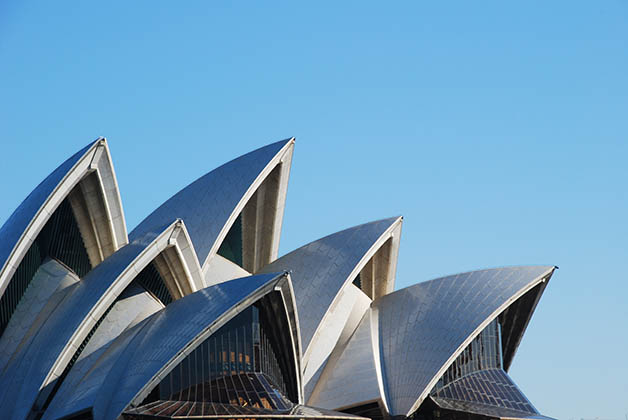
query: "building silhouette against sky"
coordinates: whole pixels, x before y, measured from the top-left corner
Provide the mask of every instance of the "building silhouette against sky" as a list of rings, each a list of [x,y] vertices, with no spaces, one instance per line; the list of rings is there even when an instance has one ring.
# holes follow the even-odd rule
[[[69,158],[30,193],[0,229],[0,414],[7,419],[288,418],[317,419],[404,418],[427,419],[544,419],[507,374],[534,309],[556,267],[550,266],[507,267],[469,272],[427,281],[395,291],[394,283],[403,217],[382,219],[337,232],[278,257],[279,245],[294,139],[273,143],[231,161],[205,175],[178,192],[128,233],[109,149],[104,139],[98,139]]]

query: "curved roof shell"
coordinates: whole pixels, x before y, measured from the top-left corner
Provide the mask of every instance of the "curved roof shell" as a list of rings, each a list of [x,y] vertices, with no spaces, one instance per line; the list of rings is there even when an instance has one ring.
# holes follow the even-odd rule
[[[379,338],[377,330],[377,316],[369,309],[362,318],[359,325],[345,346],[336,349],[332,354],[313,391],[308,404],[329,409],[343,409],[357,405],[372,402],[378,402],[385,406],[384,391],[379,354]]]
[[[429,398],[440,407],[444,409],[473,413],[490,417],[494,416],[500,418],[546,418],[539,415],[537,410],[519,389],[506,372],[501,369],[487,369],[471,373],[459,378],[438,390],[436,395],[432,394]]]
[[[0,338],[0,382],[6,365],[7,365],[19,346],[23,346],[29,341],[24,337],[33,336],[33,332],[44,320],[48,318],[56,306],[63,297],[70,286],[80,281],[77,275],[57,260],[49,259],[42,264],[33,278],[28,288],[19,303],[14,314]]]
[[[53,383],[61,376],[80,346],[117,298],[144,267],[169,248],[175,247],[181,250],[191,248],[188,252],[179,251],[181,266],[187,267],[180,283],[187,281],[185,288],[195,291],[201,282],[200,268],[193,252],[182,221],[176,221],[160,231],[147,233],[144,237],[136,239],[119,250],[93,269],[80,281],[69,287],[51,313],[44,313],[39,317],[46,316],[38,324],[36,329],[32,329],[12,356],[0,378],[0,412],[11,418],[25,418],[37,400],[39,405],[43,404],[42,395],[46,395]],[[185,255],[191,255],[192,260],[185,260]]]
[[[292,362],[282,364],[290,370],[283,378],[294,378],[289,397],[331,409],[347,409],[376,402],[386,416],[407,416],[431,404],[448,410],[517,418],[543,418],[531,408],[519,417],[500,408],[479,406],[477,401],[430,394],[440,377],[489,323],[499,317],[504,368],[507,372],[529,320],[555,267],[512,267],[475,271],[436,279],[393,292],[402,218],[398,217],[367,223],[321,238],[276,260],[294,139],[273,143],[235,159],[206,174],[174,195],[136,227],[128,241],[120,197],[106,140],[98,138],[58,167],[24,200],[0,229],[0,299],[12,298],[9,306],[3,303],[0,336],[0,412],[7,418],[19,419],[42,415],[46,420],[90,410],[96,419],[115,419],[126,409],[135,410],[163,379],[214,332],[255,301],[283,322],[271,327],[281,331],[279,348],[288,348]],[[60,238],[65,225],[52,223],[61,214],[72,220],[73,244],[58,239],[61,248],[80,251],[83,264],[78,268],[45,250],[26,265],[44,237]],[[147,268],[156,275],[160,293],[146,287],[139,280]],[[457,380],[441,390],[454,393],[470,384]],[[500,387],[514,386],[504,371]],[[49,226],[62,226],[48,235]]]
[[[270,259],[274,259],[277,253],[287,182],[294,139],[288,139],[271,144],[237,158],[211,171],[184,188],[164,203],[141,222],[130,234],[130,240],[135,239],[176,218],[182,219],[185,223],[195,248],[199,262],[204,269],[210,258],[215,254],[234,222],[249,200],[273,169],[283,162],[284,173],[280,182],[283,193],[279,195],[274,206],[277,213],[267,239],[271,239]]]
[[[122,206],[112,162],[105,138],[99,138],[76,153],[59,166],[38,185],[17,208],[0,229],[0,296],[4,292],[11,278],[31,244],[60,203],[74,191],[72,207],[77,217],[79,225],[92,265],[96,265],[128,242]],[[73,190],[78,184],[79,190]]]
[[[392,415],[410,415],[416,410],[445,371],[470,342],[494,319],[519,298],[536,286],[548,280],[555,268],[546,266],[526,266],[522,267],[509,267],[468,272],[420,283],[387,295],[373,303],[373,310],[378,311],[382,370],[388,407]]]
[[[360,225],[335,233],[301,247],[283,256],[262,269],[260,273],[290,270],[295,292],[297,306],[300,316],[301,339],[305,350],[304,363],[307,359],[308,348],[330,308],[342,290],[354,280],[367,263],[384,243],[395,233],[398,241],[402,219],[401,217],[394,217]],[[393,262],[385,281],[385,287],[390,292],[394,286],[394,276],[395,266]]]
[[[265,295],[280,289],[287,305],[292,305],[290,280],[287,274],[272,273],[243,278],[208,287],[177,301],[121,334],[78,384],[76,392],[59,395],[46,413],[43,419],[51,419],[91,408],[95,419],[116,419],[128,405],[137,406],[160,381],[186,356],[215,331],[244,309]],[[298,341],[294,340],[294,358],[298,360]],[[297,329],[292,336],[296,339]],[[293,317],[293,324],[297,322]]]
[[[410,415],[420,406],[443,373],[474,338],[495,318],[528,293],[535,293],[543,287],[553,272],[555,267],[541,266],[490,269],[458,274],[421,283],[399,290],[374,301],[346,346],[332,354],[309,403],[332,409],[342,409],[377,400],[390,415]],[[342,389],[362,389],[363,392],[342,393]],[[357,379],[353,372],[363,372]],[[522,314],[528,321],[531,313]]]

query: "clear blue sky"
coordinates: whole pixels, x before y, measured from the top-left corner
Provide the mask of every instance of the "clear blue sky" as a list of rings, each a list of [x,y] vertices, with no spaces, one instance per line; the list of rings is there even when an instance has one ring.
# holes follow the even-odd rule
[[[233,2],[0,2],[0,198],[1,224],[33,187],[62,161],[98,135],[109,138],[129,229],[168,197],[199,176],[234,157],[271,142],[292,136],[297,138],[284,223],[281,253],[343,228],[400,213],[405,217],[397,277],[397,287],[460,271],[514,264],[554,264],[560,267],[543,296],[510,373],[541,412],[560,419],[594,418],[624,420],[628,407],[628,279],[626,274],[628,226],[628,5],[627,1],[431,2],[342,2],[237,3]]]

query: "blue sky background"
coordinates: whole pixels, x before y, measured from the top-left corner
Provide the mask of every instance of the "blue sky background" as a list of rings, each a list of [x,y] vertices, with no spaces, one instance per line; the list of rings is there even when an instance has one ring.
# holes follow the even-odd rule
[[[625,419],[628,412],[628,287],[627,275],[628,199],[628,5],[627,1],[433,2],[327,2],[246,3],[220,2],[24,2],[0,1],[0,198],[0,224],[52,169],[98,135],[109,138],[129,229],[168,197],[204,173],[237,156],[270,142],[293,136],[297,138],[284,223],[281,253],[343,228],[392,215],[405,216],[397,276],[398,287],[460,271],[515,264],[554,264],[560,266],[545,292],[510,372],[541,413],[561,419]]]

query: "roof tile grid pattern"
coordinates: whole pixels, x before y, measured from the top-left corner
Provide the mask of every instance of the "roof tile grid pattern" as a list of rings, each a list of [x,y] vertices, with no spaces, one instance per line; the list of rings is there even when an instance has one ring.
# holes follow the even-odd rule
[[[538,414],[501,407],[466,401],[452,400],[445,398],[433,398],[433,399],[437,405],[444,409],[463,412],[467,417],[469,412],[490,418],[506,419],[545,420],[553,420],[551,418]]]
[[[32,337],[29,331],[36,330],[37,326],[48,317],[55,304],[64,294],[63,289],[79,281],[78,277],[66,266],[53,259],[48,259],[38,269],[18,305],[13,315],[0,339],[0,379],[6,365],[20,344]],[[53,298],[56,293],[57,297]]]
[[[43,415],[42,420],[48,420],[57,419],[69,414],[91,409],[100,389],[104,387],[109,373],[117,361],[124,353],[126,346],[130,344],[135,336],[139,333],[149,320],[149,317],[134,326],[126,330],[116,338],[98,358],[89,369],[87,373],[77,382],[74,392],[69,396],[64,392],[57,395],[51,405]]]
[[[522,411],[527,413],[538,414],[538,412],[518,388],[510,378],[507,373],[500,369],[488,369],[477,371],[458,379],[439,390],[432,397],[436,400],[443,398],[450,400],[456,400],[488,405]]]
[[[10,255],[22,235],[38,211],[65,176],[98,140],[92,142],[80,150],[64,162],[51,173],[27,196],[6,221],[0,229],[0,271],[2,270]]]
[[[382,370],[389,407],[392,415],[407,415],[418,398],[441,368],[471,334],[494,312],[520,291],[551,271],[553,267],[534,266],[530,267],[511,267],[470,272],[432,280],[403,289],[376,300],[372,305],[379,310],[379,327]]]
[[[329,372],[329,376],[321,378],[318,388],[309,403],[313,405],[331,409],[337,409],[356,405],[381,398],[378,382],[373,351],[373,340],[371,328],[372,313],[369,309],[364,315],[359,325],[347,344],[337,361],[329,360],[329,366],[325,373]]]
[[[274,410],[262,408],[247,407],[209,402],[198,402],[192,403],[185,401],[168,401],[160,400],[143,406],[125,411],[125,414],[134,415],[157,415],[166,418],[189,418],[218,417],[223,418],[234,417],[241,418],[247,415],[254,416],[263,416],[267,418],[284,418],[321,419],[327,418],[332,419],[349,419],[353,420],[364,419],[363,417],[317,408],[301,405],[296,405],[288,410]]]
[[[226,312],[260,288],[272,282],[278,275],[273,273],[234,280],[203,289],[174,302],[124,333],[114,341],[89,374],[84,377],[80,384],[80,390],[73,399],[67,401],[62,410],[46,413],[45,419],[73,413],[82,408],[93,406],[94,419],[116,419],[146,383],[194,339],[222,316]]]
[[[121,295],[99,326],[74,365],[69,372],[47,410],[54,413],[59,407],[63,407],[69,400],[73,399],[82,380],[98,362],[118,336],[128,329],[136,325],[151,315],[163,308],[162,304],[139,286],[131,284]]]
[[[108,289],[118,277],[144,249],[148,247],[158,235],[151,233],[123,247],[89,272],[81,281],[68,288],[62,299],[39,328],[30,344],[21,348],[8,363],[0,380],[0,411],[9,418],[24,419],[32,406],[46,377],[63,350],[84,320],[88,319],[90,311],[103,297]]]
[[[266,146],[237,158],[221,166],[198,179],[174,195],[147,217],[128,235],[131,240],[155,228],[177,218],[183,219],[202,267],[211,248],[223,227],[239,202],[258,176],[268,164],[290,140],[284,140]]]
[[[290,271],[294,289],[296,304],[299,316],[301,338],[303,347],[305,353],[319,324],[336,296],[345,285],[354,279],[347,278],[363,257],[373,245],[382,235],[398,218],[394,217],[353,227],[312,242],[285,255],[263,268],[259,273],[285,271]]]

